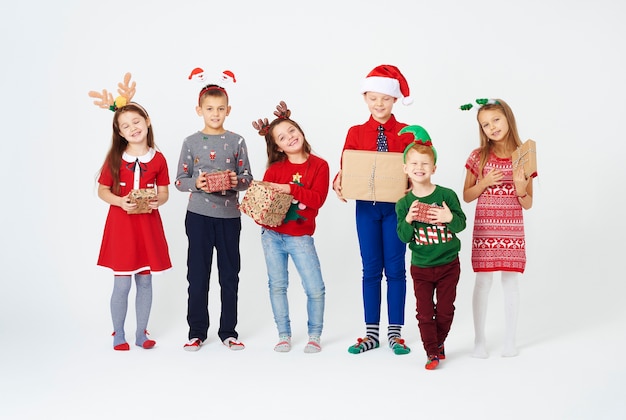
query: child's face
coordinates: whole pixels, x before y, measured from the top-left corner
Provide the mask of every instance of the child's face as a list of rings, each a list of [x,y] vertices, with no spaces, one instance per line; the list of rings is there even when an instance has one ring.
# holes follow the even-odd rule
[[[196,109],[198,115],[203,117],[205,128],[204,132],[211,134],[222,134],[224,130],[224,124],[225,118],[229,115],[231,108],[228,104],[226,96],[213,96],[207,95],[202,99],[201,106],[197,106]]]
[[[372,116],[375,120],[381,123],[387,122],[391,116],[393,107],[398,98],[381,93],[373,92],[365,92],[364,97],[365,101]]]
[[[117,121],[119,129],[119,134],[130,143],[139,144],[147,141],[148,129],[150,125],[149,119],[145,119],[142,115],[134,111],[128,111],[120,114]]]
[[[509,127],[506,117],[502,111],[498,110],[484,110],[479,112],[478,117],[478,121],[482,130],[487,137],[489,139],[496,142],[507,138]]]
[[[299,129],[287,121],[284,121],[277,124],[272,131],[272,136],[279,151],[283,151],[287,155],[295,153],[299,153],[302,151],[304,144],[304,138]]]
[[[404,165],[404,171],[414,183],[430,183],[431,176],[435,173],[436,166],[432,157],[428,154],[421,153],[411,148],[407,153],[406,158],[406,162]]]

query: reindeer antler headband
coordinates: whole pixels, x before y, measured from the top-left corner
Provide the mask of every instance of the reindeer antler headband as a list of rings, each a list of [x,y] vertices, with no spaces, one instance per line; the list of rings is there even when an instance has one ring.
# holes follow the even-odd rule
[[[488,104],[493,105],[499,105],[500,103],[496,100],[494,99],[482,98],[480,99],[476,99],[475,101],[478,106],[481,107]],[[470,103],[459,106],[461,107],[459,108],[464,111],[470,110],[473,106],[474,105]]]
[[[266,118],[251,122],[253,126],[258,132],[260,136],[265,136],[268,134],[270,125],[267,118]],[[291,112],[284,101],[280,101],[279,105],[276,106],[276,111],[274,111],[274,115],[279,119],[286,120],[290,118]]]
[[[130,103],[136,91],[136,82],[130,83],[131,73],[127,72],[124,77],[123,82],[118,83],[118,89],[117,89],[119,96],[113,100],[113,95],[104,88],[101,92],[91,91],[87,94],[93,98],[100,99],[93,102],[94,104],[104,109],[108,109],[115,112],[116,110],[125,106]]]

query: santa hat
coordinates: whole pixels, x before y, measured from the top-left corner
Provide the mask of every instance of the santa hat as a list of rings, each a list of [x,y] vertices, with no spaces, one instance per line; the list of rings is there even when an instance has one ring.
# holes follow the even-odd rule
[[[363,81],[361,87],[361,94],[369,91],[383,93],[398,98],[402,98],[403,105],[409,105],[414,102],[410,95],[409,87],[407,81],[398,68],[392,65],[379,65],[372,70]]]
[[[193,69],[188,77],[189,81],[190,80],[195,76],[202,75],[202,73],[205,71],[201,68],[198,67]]]

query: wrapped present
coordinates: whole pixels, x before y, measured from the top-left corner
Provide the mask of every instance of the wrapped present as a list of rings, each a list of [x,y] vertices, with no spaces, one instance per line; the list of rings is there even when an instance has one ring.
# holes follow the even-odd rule
[[[259,224],[271,227],[279,226],[283,221],[291,205],[293,197],[292,195],[283,193],[271,187],[268,182],[252,180],[240,204],[240,210],[245,214],[249,216]]]
[[[232,188],[229,171],[218,171],[214,172],[204,172],[203,174],[207,182],[208,192],[215,192],[224,191],[228,190]]]
[[[514,151],[512,158],[513,170],[516,170],[519,165],[523,165],[526,178],[537,176],[536,144],[534,140],[529,139]]]
[[[378,152],[347,149],[343,151],[341,176],[342,194],[345,199],[353,199],[383,202],[396,202],[405,195],[408,188],[408,178],[403,169],[403,154],[395,152]]]
[[[148,188],[146,189],[134,189],[130,192],[129,197],[130,203],[137,204],[136,208],[127,212],[129,214],[136,214],[151,213],[153,209],[149,206],[149,202],[157,198],[156,190],[153,188]]]
[[[428,211],[433,208],[443,209],[443,206],[440,206],[435,203],[429,204],[418,201],[417,208],[417,214],[415,215],[414,220],[420,222],[430,224],[444,225],[441,223],[432,223],[428,216]]]

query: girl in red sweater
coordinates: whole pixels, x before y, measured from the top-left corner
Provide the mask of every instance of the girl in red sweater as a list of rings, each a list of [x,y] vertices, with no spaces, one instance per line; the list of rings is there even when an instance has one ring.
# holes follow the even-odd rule
[[[325,287],[313,238],[315,227],[315,219],[327,196],[329,188],[329,165],[325,160],[311,153],[311,147],[299,125],[290,118],[290,111],[282,100],[274,113],[277,118],[270,123],[265,119],[251,123],[266,140],[268,160],[267,167],[263,180],[270,183],[273,188],[293,196],[292,204],[282,224],[276,227],[262,226],[261,236],[268,274],[271,306],[278,331],[279,340],[273,349],[278,352],[287,352],[291,350],[291,329],[287,295],[288,281],[288,257],[291,257],[298,271],[307,297],[308,333],[308,341],[304,348],[305,353],[316,353],[321,351],[320,339],[322,331],[325,300]]]

